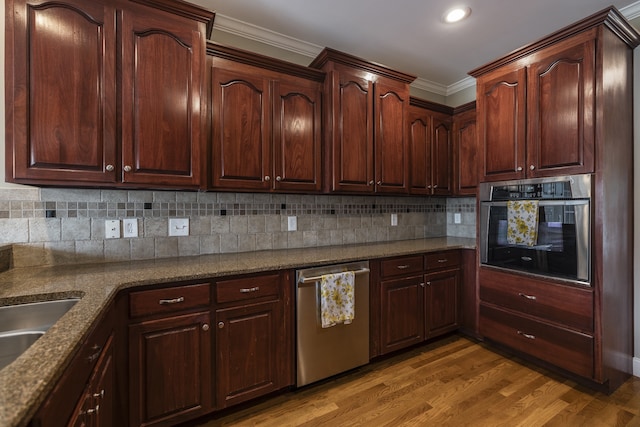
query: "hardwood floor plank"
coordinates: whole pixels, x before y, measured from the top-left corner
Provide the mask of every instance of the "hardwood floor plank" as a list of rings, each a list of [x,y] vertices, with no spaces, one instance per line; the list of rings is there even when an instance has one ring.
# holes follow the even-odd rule
[[[603,395],[543,369],[492,350],[484,344],[455,335],[376,362],[348,373],[298,390],[287,392],[244,409],[188,424],[189,426],[212,427],[234,426],[243,427],[352,427],[465,426],[482,427],[545,426],[549,427],[586,426],[611,426],[640,427],[640,378],[632,377],[610,396]]]

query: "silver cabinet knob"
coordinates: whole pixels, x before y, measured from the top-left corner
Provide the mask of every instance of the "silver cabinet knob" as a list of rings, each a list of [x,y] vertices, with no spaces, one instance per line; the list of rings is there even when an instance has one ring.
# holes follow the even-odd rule
[[[534,165],[530,165],[530,170],[533,170],[531,171],[535,170],[535,166]]]
[[[433,188],[435,189],[439,186],[437,184],[432,186],[434,187]]]
[[[265,176],[264,179],[266,181],[270,181],[271,177],[270,179],[270,176]]]
[[[210,329],[209,325],[205,323],[205,324],[202,325],[202,330],[204,331],[208,331]]]
[[[518,172],[523,170],[523,168],[519,166],[519,167],[516,168],[516,172],[517,170]]]
[[[123,168],[124,171],[126,172],[130,172],[132,169],[132,167],[128,165],[125,165]]]
[[[220,321],[217,325],[219,329],[225,328],[223,327],[225,326],[224,322]]]
[[[114,170],[114,166],[112,164],[108,164],[108,166],[107,164],[105,168],[106,170],[106,171],[110,172]]]
[[[282,177],[280,176],[276,176],[276,181],[280,182],[282,179]]]
[[[425,283],[420,283],[419,285],[424,288],[425,287]]]
[[[381,185],[382,184],[380,180],[379,182],[378,180],[377,185]]]
[[[372,180],[370,181],[369,181],[368,185],[373,185],[374,183],[374,181]]]

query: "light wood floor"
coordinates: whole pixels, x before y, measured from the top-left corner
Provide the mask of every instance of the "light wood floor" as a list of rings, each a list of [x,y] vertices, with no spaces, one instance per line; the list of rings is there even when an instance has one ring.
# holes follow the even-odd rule
[[[252,407],[209,421],[200,427],[237,426],[258,426],[273,427],[296,426],[368,426],[563,426],[640,426],[640,378],[633,377],[610,396],[595,392],[557,375],[496,353],[486,346],[458,336],[452,336],[440,341],[362,368],[337,378],[281,395]]]

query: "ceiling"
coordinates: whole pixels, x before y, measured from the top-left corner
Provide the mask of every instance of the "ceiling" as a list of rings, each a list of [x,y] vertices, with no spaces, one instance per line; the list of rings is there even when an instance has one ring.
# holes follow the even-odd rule
[[[212,40],[221,30],[283,48],[309,57],[309,61],[326,46],[418,76],[415,86],[443,95],[448,95],[474,84],[467,72],[603,9],[611,5],[616,6],[629,20],[640,16],[640,0],[398,0],[188,0],[217,12]],[[444,24],[441,19],[444,12],[457,5],[469,6],[473,10],[469,18],[457,24]]]

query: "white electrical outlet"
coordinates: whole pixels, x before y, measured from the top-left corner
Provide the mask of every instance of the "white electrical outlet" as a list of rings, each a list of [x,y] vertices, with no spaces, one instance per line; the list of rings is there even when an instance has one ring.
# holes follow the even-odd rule
[[[169,223],[168,236],[189,236],[189,218],[170,218]]]
[[[392,213],[391,216],[391,226],[397,226],[398,224],[398,215],[394,213]]]
[[[297,229],[297,217],[295,216],[289,216],[288,219],[288,231],[296,231]]]
[[[454,224],[461,224],[461,213],[454,213]]]
[[[105,220],[105,238],[107,239],[120,238],[120,221],[118,220]]]
[[[128,219],[123,219],[123,237],[127,238],[138,237],[138,222],[137,218],[130,218]]]

